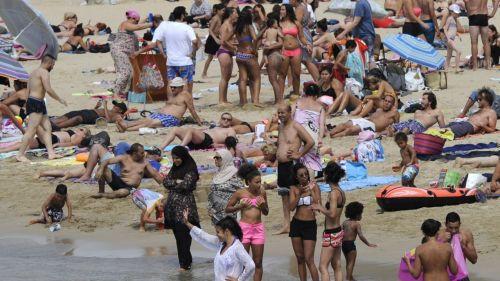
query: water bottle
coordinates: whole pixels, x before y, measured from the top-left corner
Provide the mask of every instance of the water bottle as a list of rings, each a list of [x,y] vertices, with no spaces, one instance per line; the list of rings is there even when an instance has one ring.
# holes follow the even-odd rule
[[[156,134],[158,132],[157,129],[145,127],[146,128],[141,128],[139,129],[139,133],[140,135],[151,134]]]

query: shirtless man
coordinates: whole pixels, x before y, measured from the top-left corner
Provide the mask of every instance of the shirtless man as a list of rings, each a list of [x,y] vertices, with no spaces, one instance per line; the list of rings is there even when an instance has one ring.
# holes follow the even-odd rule
[[[424,32],[430,29],[430,26],[426,23],[420,18],[424,5],[425,6],[423,2],[428,0],[403,0],[403,11],[406,18],[402,31],[403,34],[407,34],[415,37],[419,37],[424,40],[425,40]]]
[[[181,146],[188,146],[190,150],[208,149],[218,145],[224,145],[225,139],[229,136],[236,136],[236,132],[231,126],[232,116],[228,113],[223,113],[219,122],[219,126],[211,129],[184,128],[180,127],[174,128],[169,131],[163,143],[159,148],[162,150],[167,146],[174,141],[177,136],[181,141]]]
[[[469,20],[469,31],[471,39],[471,50],[472,58],[471,56],[473,70],[477,70],[478,42],[478,38],[480,34],[484,50],[485,62],[484,64],[485,69],[489,69],[491,62],[491,51],[490,44],[488,41],[488,19],[494,17],[498,8],[498,0],[492,0],[493,8],[492,14],[488,14],[487,0],[469,0],[465,2],[465,7],[467,11]]]
[[[116,123],[119,132],[132,131],[137,131],[141,128],[147,127],[151,128],[168,127],[176,127],[181,125],[181,119],[187,110],[189,110],[192,116],[197,123],[197,124],[201,126],[201,120],[195,110],[192,96],[185,88],[185,82],[181,77],[176,77],[170,81],[167,90],[167,100],[164,107],[157,113],[153,113],[148,117],[140,120],[128,122],[124,121],[123,118],[117,118]]]
[[[397,18],[401,16],[402,4],[402,0],[385,0],[384,5],[384,9],[389,13],[388,16],[391,17],[397,17]]]
[[[118,117],[123,117],[127,110],[127,107],[124,102],[112,101],[113,107],[110,111],[108,108],[108,100],[98,101],[94,109],[87,109],[75,111],[71,111],[61,116],[50,119],[54,128],[59,128],[59,129],[77,126],[81,124],[90,125],[95,125],[97,118],[105,118],[107,122],[114,123]],[[100,107],[103,105],[103,108]]]
[[[446,215],[445,224],[446,228],[440,231],[438,236],[440,241],[450,242],[453,235],[460,235],[460,242],[464,257],[468,260],[473,264],[477,263],[478,256],[475,248],[473,234],[469,229],[461,228],[461,223],[460,216],[455,212],[451,212]]]
[[[122,155],[103,161],[96,172],[96,179],[98,179],[99,185],[99,193],[91,197],[96,198],[106,198],[110,199],[117,198],[127,197],[133,189],[137,189],[141,183],[145,173],[148,173],[157,183],[161,184],[163,180],[162,176],[154,169],[146,158],[144,148],[141,144],[133,143],[126,155]],[[107,166],[111,164],[121,164],[121,174],[119,177]],[[105,188],[105,182],[109,185],[113,191],[111,192],[104,192]]]
[[[375,132],[380,132],[386,129],[390,125],[394,123],[399,121],[400,116],[396,108],[392,108],[395,102],[395,97],[388,95],[384,97],[382,107],[378,109],[372,114],[367,118],[363,118],[353,119],[346,122],[337,126],[331,131],[330,136],[334,138],[353,135],[357,135],[359,133],[364,130],[371,130]]]
[[[438,242],[436,238],[438,232],[441,225],[441,223],[432,219],[426,219],[420,228],[428,241],[417,247],[415,251],[415,258],[414,265],[412,266],[409,259],[406,255],[403,258],[411,274],[414,278],[418,278],[423,271],[423,281],[450,281],[447,269],[449,269],[452,274],[457,274],[458,268],[450,244]]]
[[[35,136],[35,133],[41,138],[47,149],[49,159],[61,158],[54,151],[51,137],[52,129],[44,100],[46,93],[53,98],[65,106],[67,106],[66,101],[58,96],[52,88],[50,82],[50,72],[53,68],[55,64],[55,59],[49,55],[45,55],[41,61],[41,65],[31,73],[28,83],[29,96],[26,103],[26,113],[29,118],[27,129],[22,139],[22,143],[16,158],[17,161],[24,162],[29,162],[25,155],[29,144]]]
[[[405,134],[409,134],[422,133],[429,128],[438,123],[439,127],[441,128],[445,127],[444,116],[443,112],[437,108],[437,100],[435,94],[431,92],[427,92],[422,95],[421,104],[424,109],[418,110],[414,113],[414,118],[394,124],[380,134],[383,135],[387,134],[388,136],[392,136],[396,132],[404,132]]]
[[[468,120],[459,119],[455,121],[450,122],[447,127],[449,127],[454,134],[455,138],[459,138],[465,136],[469,134],[480,133],[491,133],[496,131],[497,120],[497,116],[496,112],[491,108],[495,98],[495,95],[490,89],[486,88],[481,88],[478,92],[478,99],[477,99],[480,110],[466,119]]]
[[[282,229],[274,234],[281,234],[288,233],[290,228],[290,221],[289,198],[290,187],[294,185],[293,170],[294,162],[297,161],[307,154],[314,145],[314,141],[310,134],[305,130],[303,126],[293,120],[291,105],[281,104],[278,107],[278,117],[280,121],[278,137],[278,143],[276,155],[278,161],[277,176],[278,194],[282,197],[282,201],[284,217]]]
[[[424,36],[428,43],[432,45],[434,43],[435,35],[439,33],[439,27],[435,10],[434,4],[434,0],[416,0],[419,4],[422,10],[420,18],[421,18],[423,22],[427,24],[429,28],[423,31]]]

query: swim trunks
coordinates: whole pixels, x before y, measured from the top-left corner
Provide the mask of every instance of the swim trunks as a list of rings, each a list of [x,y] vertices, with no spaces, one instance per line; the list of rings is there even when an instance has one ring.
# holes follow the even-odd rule
[[[265,244],[265,230],[264,226],[262,222],[258,223],[252,224],[245,223],[240,221],[239,224],[241,228],[243,234],[242,243],[245,244],[257,245],[261,245]]]
[[[213,138],[212,140],[211,136],[206,133],[204,133],[204,139],[201,143],[197,144],[196,144],[191,141],[187,146],[188,146],[190,150],[199,150],[212,148],[213,142]]]
[[[402,173],[402,181],[403,183],[412,182],[416,177],[418,175],[419,169],[418,165],[410,165],[405,167]]]
[[[290,228],[289,237],[293,238],[296,237],[302,238],[302,240],[309,240],[316,241],[317,239],[317,225],[316,220],[307,221],[299,220],[295,218],[293,218],[290,224]]]
[[[26,102],[26,114],[29,115],[32,113],[38,113],[43,115],[47,115],[47,111],[46,106],[44,101],[36,98],[30,97],[29,97]]]
[[[125,189],[129,190],[129,191],[133,189],[133,187],[124,182],[114,171],[110,169],[111,174],[112,178],[110,183],[109,181],[108,184],[114,192],[115,191],[121,189]]]
[[[150,119],[159,120],[161,123],[163,127],[171,127],[180,126],[181,122],[178,118],[172,115],[159,113],[154,113],[149,116]]]
[[[221,45],[217,44],[213,37],[210,35],[209,35],[206,41],[205,46],[205,50],[204,48],[205,53],[212,55],[216,55],[217,51],[219,50],[220,46]]]
[[[370,130],[374,132],[376,132],[376,128],[374,123],[364,118],[356,118],[358,119],[354,119],[350,120],[354,126],[358,126],[361,130],[361,131]]]
[[[466,121],[462,121],[458,122],[452,122],[448,124],[448,126],[454,134],[454,138],[459,138],[465,136],[469,134],[474,134],[474,128],[472,124],[470,122]]]
[[[294,185],[293,170],[294,162],[292,161],[288,161],[290,162],[278,163],[277,172],[277,178],[278,194],[281,196],[285,196],[289,194],[290,186]]]
[[[355,241],[344,241],[346,240],[342,241],[342,252],[346,255],[352,251],[356,251],[356,248]]]
[[[475,26],[484,27],[488,26],[488,15],[486,14],[475,14],[477,15],[472,15],[468,16],[469,20],[469,26]]]
[[[179,77],[183,79],[187,80],[187,82],[193,82],[193,78],[195,69],[194,65],[176,66],[168,66],[167,64],[167,75],[169,80],[171,80],[175,78],[175,77]]]
[[[60,222],[62,221],[64,217],[64,213],[62,209],[48,208],[47,213],[50,218],[51,218],[52,222]],[[41,218],[45,223],[46,221],[44,216],[42,212]]]
[[[403,34],[407,34],[412,36],[417,37],[422,34],[423,34],[424,30],[423,29],[420,25],[419,23],[411,22],[405,22],[403,26],[402,32]]]
[[[336,248],[341,247],[344,234],[344,232],[341,227],[337,227],[339,228],[331,229],[325,229],[323,233],[322,240],[322,247],[331,247]]]
[[[81,124],[91,125],[95,124],[96,120],[99,116],[95,110],[93,110],[85,109],[87,110],[71,111],[63,115],[69,119],[73,118],[78,116],[82,118],[82,120]]]
[[[410,120],[403,121],[392,125],[393,129],[397,132],[403,131],[404,129],[408,129],[411,134],[419,133],[423,133],[426,129],[419,121],[412,119],[408,119]]]

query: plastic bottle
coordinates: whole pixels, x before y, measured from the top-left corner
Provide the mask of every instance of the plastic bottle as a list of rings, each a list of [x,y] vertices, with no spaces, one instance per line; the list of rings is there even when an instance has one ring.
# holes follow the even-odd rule
[[[141,128],[139,129],[139,133],[140,135],[151,134],[157,134],[157,129],[145,127],[146,128]]]

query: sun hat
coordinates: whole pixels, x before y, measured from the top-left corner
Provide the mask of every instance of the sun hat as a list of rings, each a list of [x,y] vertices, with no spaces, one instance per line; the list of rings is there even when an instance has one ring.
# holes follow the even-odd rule
[[[179,77],[176,77],[170,81],[169,86],[174,87],[182,87],[186,84],[185,83],[183,79]]]
[[[449,10],[457,14],[460,14],[461,12],[461,11],[460,7],[456,4],[453,4],[449,6]]]

